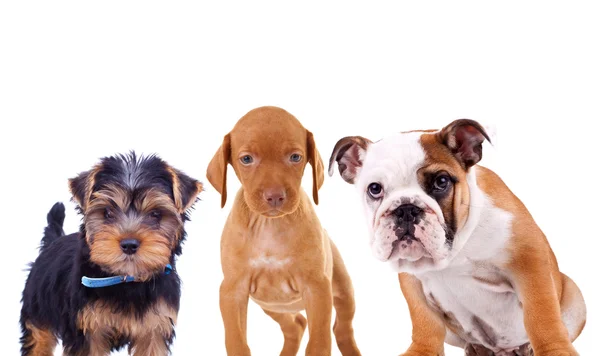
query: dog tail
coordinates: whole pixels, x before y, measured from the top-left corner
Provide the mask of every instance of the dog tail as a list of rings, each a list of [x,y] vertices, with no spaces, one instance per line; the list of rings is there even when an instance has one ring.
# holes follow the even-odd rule
[[[57,201],[51,209],[47,215],[47,220],[48,224],[44,230],[44,235],[42,241],[41,248],[48,245],[58,238],[65,235],[63,228],[63,225],[65,217],[65,207],[63,203]]]

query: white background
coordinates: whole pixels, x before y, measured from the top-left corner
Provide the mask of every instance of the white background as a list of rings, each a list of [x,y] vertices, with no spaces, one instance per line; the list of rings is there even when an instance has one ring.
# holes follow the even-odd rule
[[[497,128],[497,146],[484,146],[484,164],[495,169],[525,203],[547,235],[563,271],[573,278],[583,291],[588,307],[588,324],[575,344],[583,355],[595,354],[600,333],[598,277],[598,212],[600,177],[596,174],[600,88],[600,26],[598,9],[590,2],[451,2],[365,2],[362,6],[345,3],[286,5],[279,3],[220,3],[133,1],[123,2],[3,1],[0,6],[0,94],[1,196],[0,211],[3,251],[0,354],[18,355],[20,296],[26,276],[24,269],[36,256],[48,209],[57,201],[69,202],[66,179],[92,166],[102,156],[134,149],[141,153],[156,152],[174,166],[207,183],[188,228],[189,237],[177,267],[185,284],[173,355],[224,355],[223,330],[218,304],[220,278],[219,236],[232,202],[220,210],[219,197],[205,179],[205,169],[222,138],[242,115],[256,106],[275,105],[287,109],[314,133],[324,161],[328,159],[334,144],[343,136],[359,134],[375,140],[393,131],[438,128],[457,118],[467,117]],[[394,273],[371,256],[357,194],[336,174],[323,185],[318,215],[341,251],[355,285],[357,305],[355,328],[358,343],[364,355],[399,355],[410,343],[411,322]],[[278,355],[283,340],[277,324],[250,302],[247,335],[254,355]],[[65,228],[70,233],[78,229],[80,219],[68,202]],[[460,350],[447,346],[447,356],[462,355]],[[234,175],[230,174],[231,192],[239,187]]]

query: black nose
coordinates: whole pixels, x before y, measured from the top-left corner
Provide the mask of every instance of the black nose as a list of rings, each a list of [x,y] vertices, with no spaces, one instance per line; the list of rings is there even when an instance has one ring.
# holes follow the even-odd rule
[[[127,254],[134,254],[136,253],[138,249],[140,244],[138,240],[137,239],[129,238],[130,239],[125,239],[120,242],[120,246],[123,252]]]
[[[410,223],[418,223],[417,219],[423,211],[422,209],[412,204],[403,204],[396,208],[392,213],[397,217],[399,222]]]

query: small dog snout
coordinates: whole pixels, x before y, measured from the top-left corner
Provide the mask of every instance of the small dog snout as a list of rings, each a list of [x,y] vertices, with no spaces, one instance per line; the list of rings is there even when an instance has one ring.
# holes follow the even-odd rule
[[[416,222],[417,217],[424,211],[420,208],[412,204],[405,204],[396,208],[392,213],[397,217],[400,222],[405,222],[409,223]]]
[[[265,189],[263,193],[263,196],[265,200],[271,207],[275,208],[280,207],[283,203],[286,197],[286,193],[283,189],[279,189],[271,188],[269,189]]]
[[[136,253],[140,245],[140,243],[138,240],[133,238],[128,238],[130,239],[125,239],[120,242],[120,246],[123,252],[130,255]]]

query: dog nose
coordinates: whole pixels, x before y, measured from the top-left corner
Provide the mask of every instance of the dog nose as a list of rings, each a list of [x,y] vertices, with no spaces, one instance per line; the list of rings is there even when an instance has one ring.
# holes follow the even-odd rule
[[[265,200],[271,207],[275,208],[280,207],[283,203],[286,197],[286,194],[284,190],[280,188],[268,188],[263,191],[263,196]]]
[[[416,219],[422,212],[424,210],[412,204],[403,204],[396,208],[392,213],[397,217],[400,222],[411,223],[415,222]]]
[[[130,255],[136,253],[138,249],[140,244],[138,240],[133,238],[128,238],[130,239],[125,239],[120,242],[120,246],[123,252]]]

